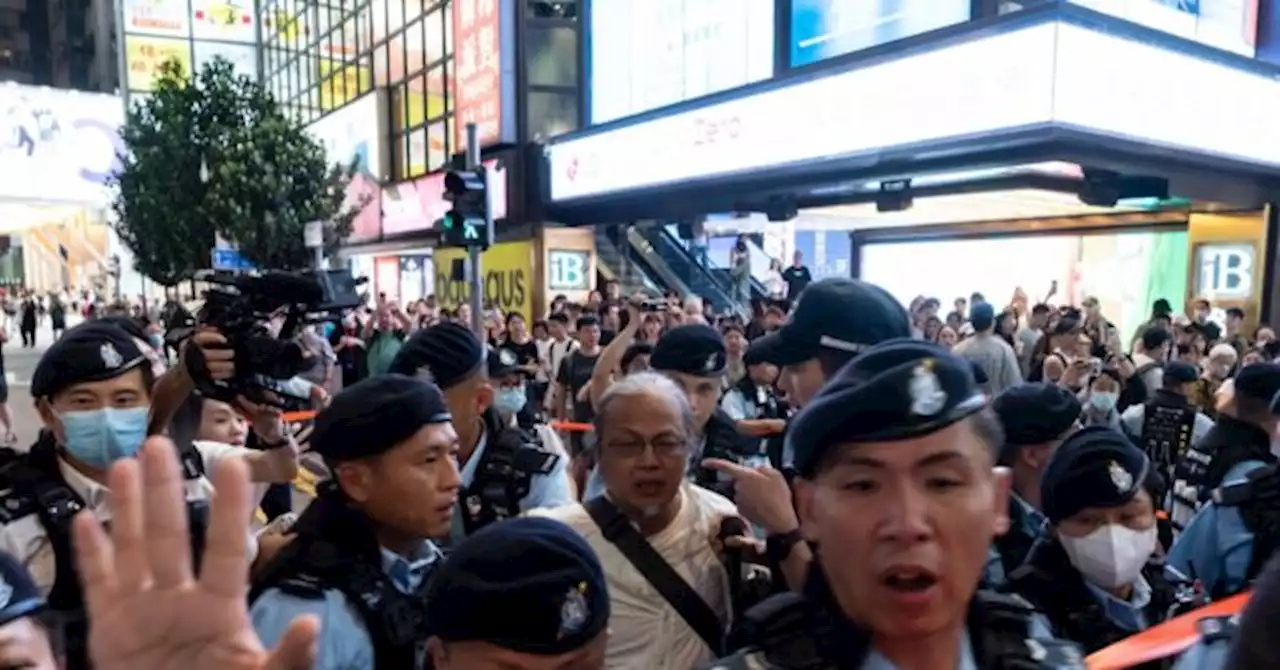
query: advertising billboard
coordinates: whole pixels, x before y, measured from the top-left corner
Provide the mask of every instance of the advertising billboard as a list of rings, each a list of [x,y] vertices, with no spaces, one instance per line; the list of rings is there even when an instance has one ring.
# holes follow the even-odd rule
[[[117,154],[124,148],[118,132],[124,120],[124,107],[120,97],[41,87],[31,87],[8,83],[0,86],[0,121],[7,130],[0,142],[0,199],[42,200],[57,203],[103,206],[110,200],[107,178],[119,168]]]
[[[919,143],[966,138],[1004,131],[1057,124],[1178,150],[1203,153],[1280,169],[1280,141],[1271,110],[1280,108],[1280,80],[1163,46],[1135,41],[1105,31],[1052,21],[880,62],[645,121],[548,143],[550,198],[563,201],[693,180],[736,175],[840,157],[864,155]],[[1169,114],[1164,97],[1150,95],[1150,90],[1186,92],[1201,100],[1249,100],[1249,105],[1189,105]]]
[[[514,102],[515,94],[515,55],[514,43],[516,3],[493,0],[453,0],[451,20],[454,49],[453,87],[455,116],[454,133],[456,147],[464,147],[466,142],[466,126],[470,123],[477,123],[479,143],[483,146],[515,142]]]
[[[774,0],[701,0],[695,3],[682,0],[593,0],[590,11],[590,97],[589,124],[598,124],[770,78],[774,73]]]
[[[966,21],[971,18],[971,0],[791,0],[791,25],[790,66],[798,67]]]
[[[384,110],[378,94],[372,93],[318,120],[308,127],[308,132],[320,142],[325,149],[327,162],[348,165],[355,164],[356,172],[349,186],[345,206],[357,204],[363,198],[369,200],[354,220],[350,241],[369,240],[380,236],[380,184],[384,177],[386,161],[380,140],[384,131]]]
[[[1258,33],[1259,0],[1070,0],[1075,4],[1214,47],[1251,57],[1255,56]]]
[[[154,89],[160,67],[165,61],[176,60],[187,75],[193,75],[205,64],[219,56],[231,62],[236,73],[256,79],[258,75],[258,22],[252,0],[123,0],[121,7],[124,45],[120,57],[125,60],[126,96],[132,102]]]

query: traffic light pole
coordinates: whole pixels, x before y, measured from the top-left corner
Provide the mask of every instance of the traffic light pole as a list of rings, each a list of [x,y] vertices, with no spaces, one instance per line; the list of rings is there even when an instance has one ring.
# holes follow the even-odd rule
[[[470,276],[470,305],[473,330],[482,342],[487,342],[487,334],[484,328],[483,302],[484,290],[484,276],[481,264],[481,248],[471,245],[468,249]],[[481,166],[481,149],[478,137],[477,125],[473,122],[466,125],[466,169],[475,170]],[[486,229],[493,229],[492,215],[488,213],[490,208],[486,207]]]

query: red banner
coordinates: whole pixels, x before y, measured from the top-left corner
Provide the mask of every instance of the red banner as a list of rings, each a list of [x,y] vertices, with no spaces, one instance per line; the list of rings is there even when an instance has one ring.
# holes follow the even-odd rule
[[[501,14],[498,0],[454,0],[452,11],[453,36],[455,45],[454,64],[455,145],[460,152],[466,148],[466,124],[474,122],[478,127],[478,138],[482,146],[494,144],[502,140],[502,45]]]

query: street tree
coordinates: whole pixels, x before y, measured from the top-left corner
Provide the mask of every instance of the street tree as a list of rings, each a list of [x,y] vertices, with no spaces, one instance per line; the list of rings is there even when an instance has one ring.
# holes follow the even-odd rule
[[[298,269],[310,266],[313,254],[304,245],[303,232],[308,221],[324,221],[326,250],[332,254],[350,233],[353,221],[364,201],[344,205],[353,169],[328,162],[324,148],[309,135],[301,121],[286,112],[263,86],[245,76],[237,76],[231,63],[219,58],[207,64],[190,80],[174,62],[165,65],[154,93],[129,112],[123,136],[129,155],[124,157],[115,209],[120,238],[134,252],[139,270],[163,283],[209,265],[216,234],[238,246],[241,256],[261,268]]]

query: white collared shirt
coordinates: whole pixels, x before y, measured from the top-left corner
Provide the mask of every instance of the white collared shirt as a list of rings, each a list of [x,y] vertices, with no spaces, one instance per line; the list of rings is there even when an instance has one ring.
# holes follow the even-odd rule
[[[7,552],[25,565],[43,594],[48,596],[56,577],[56,563],[52,545],[37,515],[32,514],[0,527],[0,551]],[[60,472],[71,491],[77,495],[102,523],[110,523],[112,516],[109,501],[109,489],[87,477],[60,457],[58,461]],[[209,500],[213,491],[212,483],[205,476],[197,479],[184,481],[185,500],[189,502]],[[217,445],[226,449],[206,449],[196,443],[203,459],[206,472],[211,472],[219,459],[240,456],[235,447],[228,445]],[[246,545],[251,561],[257,552],[257,540],[250,534]]]
[[[601,531],[580,503],[557,508],[531,510],[528,515],[552,518],[567,524],[584,537],[596,552],[604,569],[611,602],[610,632],[605,667],[652,670],[686,670],[712,660],[712,653],[703,640],[632,564],[616,546],[604,539]],[[723,496],[687,482],[681,488],[681,505],[672,523],[665,529],[647,538],[651,545],[727,624],[730,610],[727,574],[712,545],[724,517],[739,515],[736,506]]]

